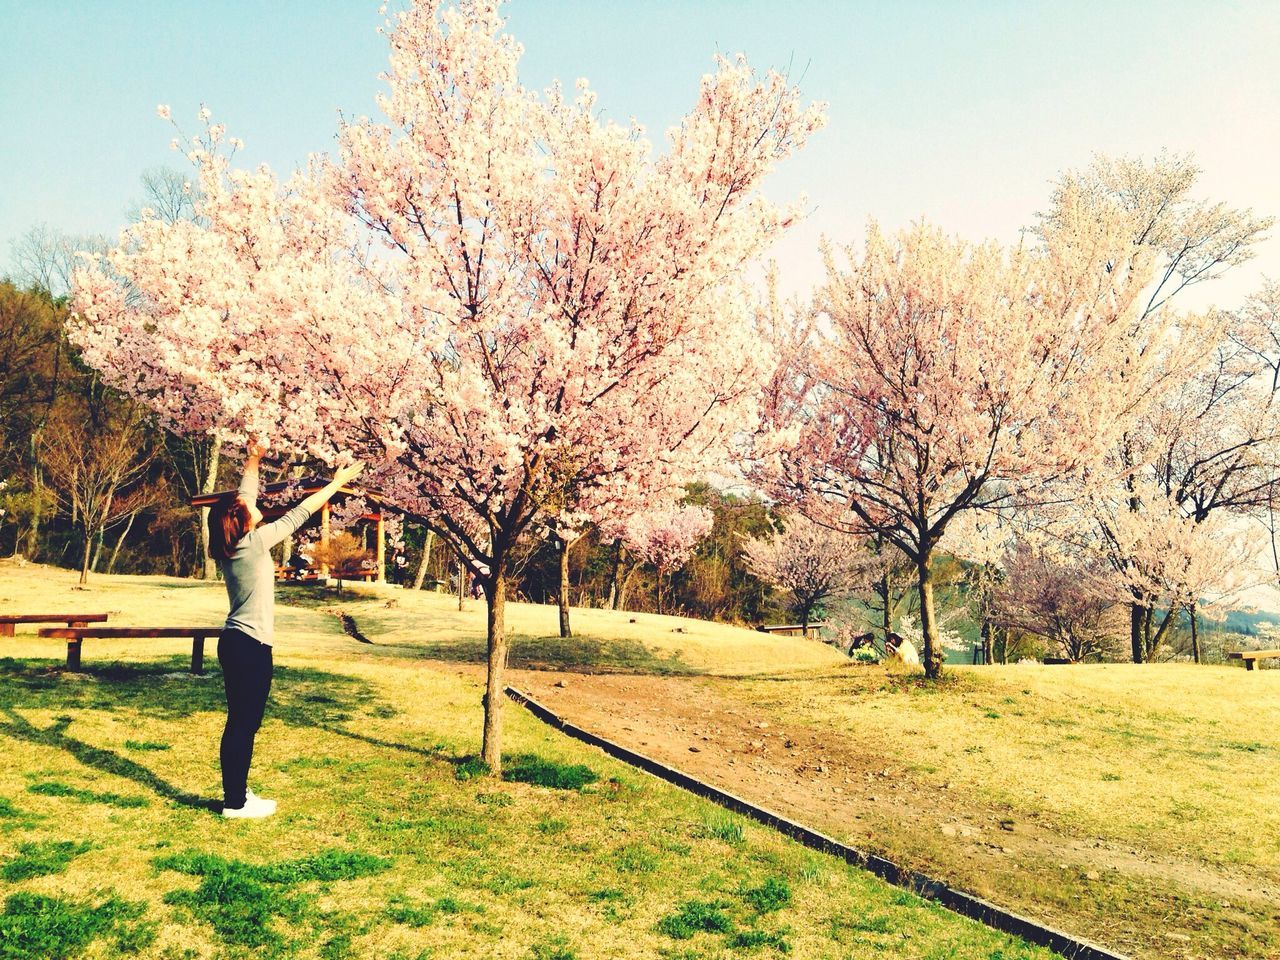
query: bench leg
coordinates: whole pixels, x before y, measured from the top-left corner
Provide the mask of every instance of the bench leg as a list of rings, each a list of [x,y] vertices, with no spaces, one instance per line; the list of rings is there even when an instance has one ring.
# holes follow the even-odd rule
[[[82,640],[69,640],[67,646],[67,658],[66,667],[68,671],[77,672],[81,672],[81,654]]]
[[[192,675],[203,675],[204,636],[193,637],[191,671]]]
[[[0,637],[10,637],[15,636],[15,625],[12,623],[0,623]]]
[[[1251,671],[1255,669],[1255,658],[1248,658],[1244,660],[1246,670]]]

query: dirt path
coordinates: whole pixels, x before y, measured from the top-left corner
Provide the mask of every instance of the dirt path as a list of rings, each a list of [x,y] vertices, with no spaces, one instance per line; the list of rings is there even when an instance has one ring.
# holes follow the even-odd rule
[[[1275,920],[1280,891],[1264,879],[1233,874],[1196,860],[1177,860],[1091,838],[1068,836],[937,784],[923,783],[894,761],[889,752],[873,756],[840,738],[839,732],[779,724],[734,691],[733,682],[715,679],[511,671],[510,681],[574,723],[861,848],[881,853],[1045,922],[1137,956],[1182,958],[1258,956],[1257,950],[1231,948],[1231,930],[1208,931],[1238,909],[1253,922]],[[1205,899],[1214,901],[1202,917],[1192,907]]]

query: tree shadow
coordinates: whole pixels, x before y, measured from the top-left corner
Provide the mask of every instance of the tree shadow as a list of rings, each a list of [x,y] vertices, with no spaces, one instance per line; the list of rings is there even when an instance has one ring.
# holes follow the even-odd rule
[[[603,640],[588,636],[571,637],[514,635],[509,638],[508,667],[515,669],[552,671],[585,674],[639,674],[669,676],[694,676],[705,672],[682,660],[678,650],[664,657],[633,639]],[[412,643],[377,642],[378,653],[457,663],[485,663],[488,657],[485,638],[463,638],[455,640]]]
[[[148,768],[115,752],[94,746],[69,735],[65,732],[73,721],[71,717],[59,717],[48,727],[40,729],[7,705],[0,708],[5,720],[0,722],[0,734],[15,739],[64,750],[85,766],[129,779],[159,795],[187,807],[217,812],[222,808],[220,802],[202,798],[195,794],[180,789],[157,775]]]
[[[174,785],[143,764],[111,750],[89,744],[68,732],[75,718],[60,715],[50,726],[39,727],[20,714],[18,709],[131,711],[173,722],[201,713],[224,713],[225,705],[221,674],[216,665],[200,679],[185,673],[189,660],[180,656],[160,661],[98,664],[78,674],[67,674],[58,661],[0,658],[0,736],[62,750],[89,768],[127,778],[159,796],[190,808],[219,813],[222,804]],[[444,748],[425,748],[376,738],[342,726],[364,712],[388,717],[396,712],[383,702],[368,680],[309,668],[276,666],[267,716],[291,727],[320,730],[379,747],[409,752],[443,761],[451,760]]]

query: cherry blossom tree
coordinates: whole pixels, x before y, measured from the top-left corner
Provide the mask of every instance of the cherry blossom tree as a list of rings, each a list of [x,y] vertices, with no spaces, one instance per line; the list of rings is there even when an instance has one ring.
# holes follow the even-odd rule
[[[519,539],[544,510],[569,504],[586,516],[615,499],[680,486],[716,463],[750,415],[765,359],[751,335],[751,308],[741,273],[794,214],[766,203],[756,189],[772,165],[798,148],[821,123],[821,111],[804,107],[781,74],[756,77],[743,60],[723,60],[703,80],[696,106],[670,134],[667,152],[654,160],[642,128],[602,122],[588,84],[579,80],[572,100],[554,86],[540,99],[521,86],[516,73],[520,47],[504,33],[496,5],[476,0],[438,14],[434,3],[417,3],[391,25],[390,93],[380,101],[389,122],[358,121],[344,128],[334,188],[352,199],[351,209],[395,259],[397,287],[405,309],[440,338],[423,374],[424,393],[431,397],[406,423],[402,452],[385,474],[388,491],[431,521],[470,563],[487,597],[489,646],[484,759],[497,770],[505,638],[503,617],[511,555]],[[465,517],[479,520],[479,536],[466,529]]]
[[[815,523],[800,513],[786,520],[785,529],[770,539],[749,539],[743,541],[743,556],[750,571],[764,581],[788,591],[792,596],[806,637],[811,612],[826,599],[844,596],[869,585],[875,567],[873,554],[863,545],[852,541],[847,534]]]
[[[1260,561],[1263,550],[1259,527],[1241,524],[1226,511],[1199,518],[1167,495],[1159,482],[1136,478],[1127,485],[1125,495],[1103,498],[1099,492],[1092,495],[1089,508],[1102,533],[1095,550],[1116,569],[1126,594],[1146,598],[1147,602],[1138,637],[1140,644],[1134,662],[1153,661],[1174,618],[1184,610],[1191,616],[1195,657],[1198,662],[1198,612],[1206,607],[1227,609],[1239,603],[1242,594],[1250,588],[1276,580],[1264,570]]]
[[[993,617],[1003,628],[1042,637],[1054,646],[1066,660],[1077,661],[1103,656],[1114,650],[1116,638],[1124,631],[1122,615],[1123,591],[1118,589],[1106,565],[1095,556],[1084,556],[1059,548],[1018,541],[1002,561],[1006,575],[994,592]]]
[[[205,132],[188,151],[199,170],[199,222],[171,224],[148,218],[128,230],[104,263],[83,270],[77,280],[78,341],[88,361],[180,431],[221,432],[230,441],[261,435],[281,448],[331,461],[350,449],[371,461],[368,481],[450,543],[484,589],[489,612],[483,757],[496,774],[500,769],[507,582],[514,549],[538,518],[572,507],[586,516],[612,502],[682,485],[726,457],[732,438],[750,421],[769,354],[753,335],[751,298],[742,272],[797,214],[767,202],[758,190],[764,176],[823,124],[821,107],[805,107],[784,75],[756,75],[743,59],[719,59],[659,157],[640,126],[605,123],[584,80],[570,98],[556,85],[539,97],[519,84],[520,51],[492,0],[463,0],[449,9],[420,0],[387,22],[390,58],[382,122],[358,117],[340,129],[339,153],[280,184],[270,172],[232,169],[224,130],[204,111]]]
[[[1162,377],[1174,321],[1159,310],[1140,323],[1152,258],[1132,245],[1122,221],[1076,217],[1063,222],[1050,243],[1007,250],[991,243],[977,247],[920,224],[891,239],[872,226],[862,252],[849,251],[847,268],[828,250],[828,275],[798,335],[785,329],[774,339],[789,353],[770,389],[766,424],[776,431],[759,445],[760,478],[772,491],[824,523],[885,538],[912,562],[918,592],[926,674],[940,676],[943,658],[936,627],[931,566],[938,543],[957,514],[1009,502],[1050,478],[1080,471],[1101,458],[1146,401],[1138,388]]]
[[[1205,348],[1168,358],[1143,390],[1153,401],[1116,440],[1102,469],[1063,491],[1063,496],[1084,505],[1102,505],[1101,515],[1077,517],[1085,538],[1100,532],[1111,553],[1109,559],[1133,593],[1129,603],[1131,651],[1135,663],[1151,655],[1163,630],[1151,628],[1157,605],[1172,609],[1167,598],[1149,591],[1154,581],[1138,573],[1147,559],[1114,554],[1122,543],[1112,533],[1117,521],[1112,505],[1122,502],[1130,512],[1154,508],[1157,516],[1130,524],[1137,527],[1178,526],[1188,516],[1198,523],[1217,513],[1240,515],[1259,511],[1273,500],[1280,470],[1276,444],[1280,436],[1274,318],[1266,289],[1240,313],[1212,312],[1198,319],[1183,318],[1180,336]],[[1150,259],[1153,269],[1137,322],[1144,323],[1172,306],[1183,290],[1215,279],[1248,260],[1273,219],[1194,197],[1199,170],[1189,157],[1164,154],[1152,160],[1099,157],[1085,169],[1065,172],[1057,182],[1048,210],[1040,216],[1036,231],[1047,244],[1057,243],[1083,220],[1111,222],[1129,239],[1132,253]]]
[[[713,515],[704,507],[676,505],[649,510],[629,516],[624,522],[622,538],[627,549],[641,562],[653,566],[657,572],[657,591],[658,612],[663,613],[663,578],[686,562],[699,542],[711,532],[713,525]]]

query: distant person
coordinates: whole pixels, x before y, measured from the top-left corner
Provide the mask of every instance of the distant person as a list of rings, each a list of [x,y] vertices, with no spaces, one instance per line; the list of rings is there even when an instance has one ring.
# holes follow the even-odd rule
[[[919,665],[920,661],[918,653],[914,645],[910,640],[895,632],[890,632],[886,638],[885,644],[887,657],[891,659],[896,659],[907,665]]]
[[[260,726],[271,684],[273,668],[274,566],[269,550],[292,534],[345,484],[359,474],[364,467],[358,463],[338,469],[328,485],[307,497],[277,521],[260,526],[262,515],[257,506],[259,463],[265,448],[256,444],[250,447],[239,489],[220,498],[209,513],[210,552],[217,561],[227,588],[230,610],[218,643],[217,654],[223,673],[228,715],[220,746],[224,818],[261,818],[274,814],[277,801],[257,797],[246,787],[256,733]]]
[[[294,580],[301,580],[310,566],[308,559],[299,551],[294,551],[291,555],[289,562],[289,567],[291,571],[291,575]]]

